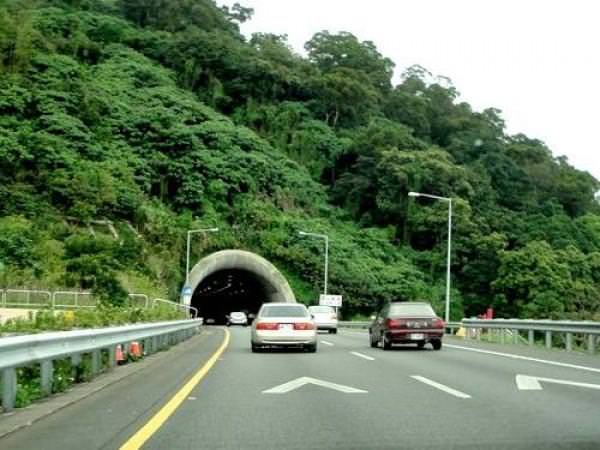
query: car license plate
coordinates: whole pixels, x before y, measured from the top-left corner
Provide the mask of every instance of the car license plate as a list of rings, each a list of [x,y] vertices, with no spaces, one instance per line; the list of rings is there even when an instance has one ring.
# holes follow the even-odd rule
[[[291,324],[280,324],[279,326],[279,330],[290,331],[294,330],[293,329],[293,325]]]
[[[420,333],[414,333],[410,334],[410,339],[413,340],[423,340],[424,338],[424,334]]]

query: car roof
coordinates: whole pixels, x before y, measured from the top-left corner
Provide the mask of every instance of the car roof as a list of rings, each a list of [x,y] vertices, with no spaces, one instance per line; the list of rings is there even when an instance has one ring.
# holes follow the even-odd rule
[[[390,304],[423,304],[428,305],[431,303],[422,301],[415,302],[401,301],[400,301],[393,301],[395,302],[390,302]]]
[[[289,306],[294,305],[305,306],[304,304],[297,302],[266,302],[261,306]]]

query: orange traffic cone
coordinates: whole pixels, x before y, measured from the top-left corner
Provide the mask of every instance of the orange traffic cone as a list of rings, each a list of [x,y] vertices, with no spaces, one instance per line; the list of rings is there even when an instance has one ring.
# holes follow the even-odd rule
[[[140,343],[136,341],[132,341],[134,342],[131,342],[129,350],[130,350],[130,354],[134,357],[134,359],[140,358],[142,356]]]
[[[116,346],[115,353],[115,359],[117,364],[123,364],[125,363],[125,359],[121,343]]]

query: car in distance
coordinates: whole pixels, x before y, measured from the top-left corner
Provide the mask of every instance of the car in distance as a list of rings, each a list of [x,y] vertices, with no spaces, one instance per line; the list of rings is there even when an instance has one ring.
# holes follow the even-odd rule
[[[247,315],[243,312],[231,312],[229,316],[227,316],[227,326],[236,325],[241,325],[245,326],[248,324],[248,320]]]
[[[337,313],[333,307],[327,306],[309,306],[308,309],[309,312],[313,318],[318,330],[326,330],[330,333],[337,334],[338,322]]]
[[[393,344],[405,344],[414,343],[420,348],[424,347],[426,343],[430,343],[435,351],[441,349],[445,326],[444,321],[437,316],[428,302],[391,302],[386,305],[378,312],[369,328],[370,347],[380,346],[385,350],[389,350]]]
[[[303,348],[309,352],[314,353],[317,349],[317,332],[315,323],[304,305],[296,303],[264,303],[260,309],[252,325],[251,336],[251,346],[252,352],[257,352],[266,346],[287,347],[295,346]]]

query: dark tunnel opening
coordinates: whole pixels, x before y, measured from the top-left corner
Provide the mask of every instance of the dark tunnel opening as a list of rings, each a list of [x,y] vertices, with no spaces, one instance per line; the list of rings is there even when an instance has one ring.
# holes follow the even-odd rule
[[[200,317],[204,317],[204,323],[208,323],[225,324],[226,318],[231,312],[240,311],[250,314],[256,314],[263,303],[269,300],[268,284],[261,277],[249,271],[237,269],[226,269],[215,272],[203,279],[194,291],[190,306],[197,307]]]

